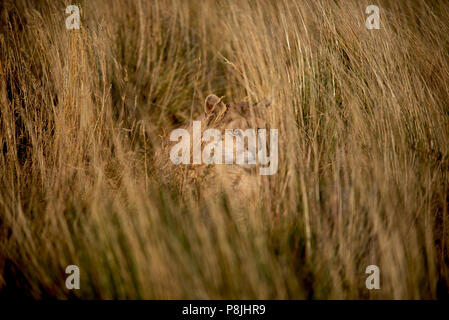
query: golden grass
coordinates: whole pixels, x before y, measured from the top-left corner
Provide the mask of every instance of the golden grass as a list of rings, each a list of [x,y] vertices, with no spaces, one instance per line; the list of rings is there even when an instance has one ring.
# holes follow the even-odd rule
[[[364,11],[371,1],[233,1],[99,1],[80,1],[82,26],[79,31],[65,29],[65,8],[70,1],[5,0],[0,6],[0,295],[69,298],[246,298],[265,299],[308,298],[401,299],[438,298],[447,294],[449,279],[448,223],[449,195],[449,4],[444,1],[376,1],[381,10],[381,30],[366,30]],[[224,97],[228,101],[272,99],[270,124],[279,130],[279,173],[263,179],[256,199],[249,199],[246,211],[233,209],[226,194],[210,199],[202,198],[201,181],[191,184],[166,179],[169,174],[156,170],[153,158],[164,134],[202,113],[202,101],[210,92]],[[65,267],[73,263],[81,268],[81,290],[69,291],[65,288]],[[381,269],[381,289],[370,291],[365,288],[365,268],[372,263]]]

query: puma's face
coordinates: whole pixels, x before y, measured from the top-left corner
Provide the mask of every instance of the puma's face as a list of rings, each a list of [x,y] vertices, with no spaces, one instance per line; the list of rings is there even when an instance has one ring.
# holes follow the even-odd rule
[[[266,128],[266,108],[271,104],[267,101],[260,102],[252,105],[246,102],[232,103],[227,104],[223,102],[215,95],[211,94],[206,98],[204,108],[205,107],[202,124],[204,129],[216,129],[224,135],[226,129],[233,129],[232,135],[243,137],[243,132],[248,129],[255,129],[256,135],[258,129],[262,129]],[[235,139],[235,144],[231,147],[225,147],[224,152],[237,154],[238,150],[244,150],[245,163],[250,163],[256,160],[256,150],[248,150],[248,146],[244,139]],[[251,167],[248,165],[244,165],[245,168]],[[257,143],[258,147],[262,144]]]

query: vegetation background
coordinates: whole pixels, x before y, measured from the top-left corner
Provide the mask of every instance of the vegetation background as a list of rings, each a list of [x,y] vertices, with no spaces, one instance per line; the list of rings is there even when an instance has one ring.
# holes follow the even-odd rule
[[[27,296],[38,298],[261,299],[430,299],[447,297],[449,280],[449,26],[449,5],[447,1],[332,1],[320,0],[138,1],[59,1],[5,0],[0,2],[0,297]],[[268,121],[279,130],[280,156],[278,173],[262,181],[257,197],[242,204],[245,210],[238,210],[229,203],[230,194],[204,198],[200,180],[190,184],[175,179],[154,167],[155,154],[165,132],[184,124],[202,112],[204,98],[211,92],[224,97],[225,101],[258,100],[269,97],[273,101]],[[81,269],[81,290],[68,291],[65,286],[65,268],[72,263]],[[81,30],[67,30],[65,8],[72,3],[81,7]],[[365,268],[372,263],[381,269],[381,290],[367,290]],[[365,8],[372,3],[380,7],[381,30],[367,30]]]

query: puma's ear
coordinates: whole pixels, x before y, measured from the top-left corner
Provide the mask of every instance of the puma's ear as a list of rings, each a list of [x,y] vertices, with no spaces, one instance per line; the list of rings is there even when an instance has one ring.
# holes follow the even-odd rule
[[[208,114],[213,113],[211,112],[216,112],[226,107],[224,103],[222,102],[220,98],[213,94],[209,94],[205,100],[205,113]]]

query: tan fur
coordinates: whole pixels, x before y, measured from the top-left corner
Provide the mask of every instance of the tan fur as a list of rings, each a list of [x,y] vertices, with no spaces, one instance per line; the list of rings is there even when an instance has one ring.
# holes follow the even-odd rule
[[[176,142],[169,142],[169,134],[164,139],[163,145],[155,160],[161,164],[160,169],[163,176],[174,178],[182,194],[185,184],[194,184],[199,195],[204,198],[216,197],[221,191],[225,191],[232,203],[237,204],[243,200],[254,199],[258,189],[258,181],[255,164],[251,166],[245,165],[243,166],[235,164],[208,165],[204,164],[184,164],[176,165],[172,163],[169,157],[170,149]],[[270,103],[266,101],[252,105],[246,102],[230,103],[226,103],[220,98],[212,94],[205,99],[204,108],[204,113],[198,118],[194,120],[201,120],[202,131],[211,128],[217,129],[224,135],[224,129],[240,129],[245,130],[249,128],[259,129],[260,128],[266,128],[266,108]],[[184,128],[192,135],[192,122]],[[191,153],[193,149],[191,145]]]

